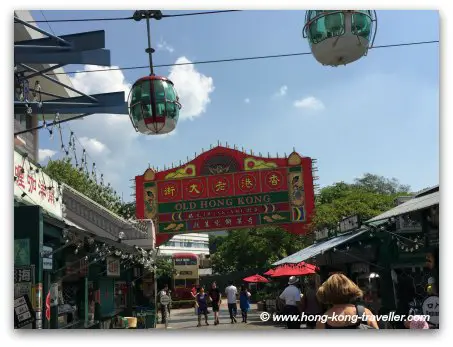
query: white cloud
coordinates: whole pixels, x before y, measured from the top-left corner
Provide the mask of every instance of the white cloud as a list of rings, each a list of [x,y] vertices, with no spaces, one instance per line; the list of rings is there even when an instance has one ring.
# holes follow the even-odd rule
[[[169,52],[169,53],[173,53],[174,52],[174,48],[167,43],[166,41],[162,40],[157,44],[157,49],[160,50],[165,50]]]
[[[89,71],[105,69],[117,69],[119,66],[112,66],[108,68],[100,66],[90,65],[85,65],[83,70],[89,72],[81,72],[76,74],[70,78],[74,88],[89,95],[92,94],[125,91],[125,99],[126,101],[132,85],[126,81],[122,71],[118,70],[91,72]]]
[[[275,95],[277,97],[281,97],[286,95],[288,90],[288,87],[285,85],[284,85],[280,87],[278,91]]]
[[[325,105],[318,99],[312,96],[311,96],[298,100],[297,99],[294,103],[294,107],[303,109],[307,109],[317,111],[323,110],[325,109]]]
[[[174,84],[179,95],[182,106],[180,117],[181,120],[195,118],[206,112],[207,105],[210,103],[210,95],[214,90],[213,79],[197,71],[193,65],[178,65],[170,67],[170,73],[168,77]],[[178,64],[191,63],[186,57],[179,57],[175,63]]]
[[[38,153],[39,161],[43,161],[48,158],[50,159],[51,158],[57,153],[56,151],[49,149],[39,149]]]
[[[248,98],[244,99],[244,102],[248,104],[249,102],[250,104],[250,100],[251,99]]]
[[[86,150],[89,154],[95,155],[104,154],[110,152],[110,151],[106,145],[95,138],[81,137],[79,140],[81,144]]]

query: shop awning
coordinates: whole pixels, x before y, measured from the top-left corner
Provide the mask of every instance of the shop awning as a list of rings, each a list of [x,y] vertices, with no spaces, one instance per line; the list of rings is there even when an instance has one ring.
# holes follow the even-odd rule
[[[436,192],[426,195],[414,198],[400,205],[377,216],[365,222],[368,223],[372,223],[378,221],[384,220],[401,215],[431,207],[439,204],[440,200],[440,191],[436,191]]]
[[[299,263],[315,256],[321,253],[355,238],[362,234],[368,230],[368,228],[362,228],[357,231],[346,233],[340,236],[324,241],[314,244],[295,253],[272,264],[274,266],[283,264],[288,263]]]

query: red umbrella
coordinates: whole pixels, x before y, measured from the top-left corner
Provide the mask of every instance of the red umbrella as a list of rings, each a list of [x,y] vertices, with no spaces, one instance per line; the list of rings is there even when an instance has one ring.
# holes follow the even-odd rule
[[[270,281],[265,278],[265,277],[259,275],[259,274],[255,274],[257,275],[250,276],[243,279],[243,281],[247,282],[256,283],[267,283]]]
[[[271,276],[273,277],[290,276],[300,276],[312,274],[316,273],[318,269],[316,266],[303,262],[296,264],[285,264],[276,268]]]
[[[270,269],[264,273],[264,275],[268,275],[268,276],[272,275],[275,271],[275,269]]]

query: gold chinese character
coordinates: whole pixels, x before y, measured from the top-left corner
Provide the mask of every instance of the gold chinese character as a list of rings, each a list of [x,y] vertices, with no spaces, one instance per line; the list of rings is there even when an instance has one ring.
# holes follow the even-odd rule
[[[276,175],[274,174],[269,177],[269,183],[273,186],[277,186],[280,181],[279,177]]]
[[[200,194],[200,191],[198,189],[198,185],[196,184],[192,184],[189,189],[190,194],[191,193],[195,193]]]
[[[173,197],[175,193],[175,191],[176,191],[174,186],[166,186],[164,190],[164,194],[165,196],[169,196],[169,195]]]
[[[223,191],[225,191],[226,187],[227,184],[225,183],[226,182],[218,181],[215,187],[216,192]]]
[[[247,189],[249,189],[253,187],[253,183],[251,179],[248,177],[241,179],[241,187]]]

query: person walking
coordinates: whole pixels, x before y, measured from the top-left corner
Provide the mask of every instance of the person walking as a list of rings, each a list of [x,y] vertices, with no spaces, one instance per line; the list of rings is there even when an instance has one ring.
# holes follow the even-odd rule
[[[249,299],[251,295],[251,293],[246,289],[244,285],[241,286],[240,299],[240,305],[242,317],[242,321],[243,323],[247,323],[247,312],[249,311],[250,307],[250,303]]]
[[[237,323],[236,317],[237,313],[237,288],[234,286],[233,281],[229,281],[229,286],[227,287],[225,291],[227,298],[228,308],[230,316],[231,321],[232,325],[233,323]]]
[[[205,319],[205,324],[209,326],[208,319],[208,313],[207,300],[208,296],[205,292],[203,287],[201,287],[199,292],[196,296],[196,303],[198,310],[198,323],[197,327],[201,327],[201,316],[204,315]]]
[[[296,285],[299,281],[297,277],[291,276],[288,282],[288,286],[284,290],[279,297],[280,300],[284,301],[284,305],[283,312],[284,315],[289,315],[293,317],[300,315],[302,311],[301,294],[300,289]],[[287,329],[300,329],[300,321],[288,319],[287,322]]]
[[[167,295],[168,291],[168,285],[165,285],[163,289],[158,293],[158,303],[161,313],[161,318],[162,316],[161,323],[164,324],[165,324],[167,319],[167,308],[163,305],[160,302],[161,297]]]
[[[329,317],[339,316],[342,318],[334,320],[328,318],[326,322],[318,321],[316,324],[316,329],[366,329],[370,328],[379,329],[374,316],[370,310],[361,305],[354,304],[363,297],[363,292],[355,283],[343,274],[332,274],[319,288],[316,295],[319,302],[326,305],[331,305],[331,308],[326,311],[323,315]],[[365,314],[367,319],[362,321],[361,317]]]
[[[191,290],[191,294],[194,299],[194,306],[193,306],[195,311],[195,315],[198,316],[198,310],[196,302],[197,295],[199,291],[199,288],[198,288],[194,285]]]
[[[217,287],[217,285],[215,281],[212,284],[211,289],[209,292],[209,297],[211,301],[212,305],[212,309],[214,313],[214,325],[218,325],[219,323],[219,310],[221,302],[221,295],[220,291]]]

